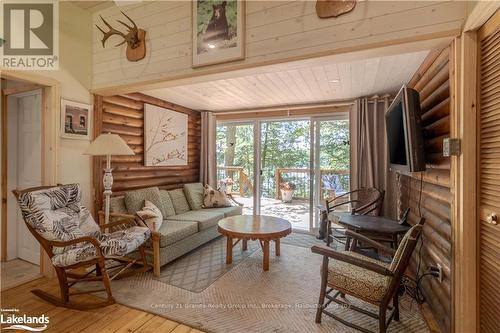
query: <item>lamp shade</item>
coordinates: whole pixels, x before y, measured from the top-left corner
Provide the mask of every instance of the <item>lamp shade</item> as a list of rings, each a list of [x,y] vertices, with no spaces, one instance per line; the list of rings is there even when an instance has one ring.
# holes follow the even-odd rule
[[[84,153],[86,155],[100,156],[113,155],[134,155],[133,151],[120,136],[116,134],[107,133],[100,135],[92,142],[88,148]]]

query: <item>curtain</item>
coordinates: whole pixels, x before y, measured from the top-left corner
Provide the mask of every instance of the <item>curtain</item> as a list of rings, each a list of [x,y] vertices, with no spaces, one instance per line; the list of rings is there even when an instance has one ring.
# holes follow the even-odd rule
[[[389,96],[383,96],[382,98],[376,97],[370,98],[364,97],[357,100],[355,106],[350,113],[351,157],[351,163],[350,178],[351,190],[363,187],[374,187],[385,191],[385,195],[383,209],[384,216],[396,218],[396,205],[394,201],[395,185],[390,182],[390,176],[388,156],[387,141],[385,126],[385,113],[389,105]]]
[[[211,185],[212,187],[216,188],[216,124],[215,115],[211,112],[201,112],[201,147],[200,170],[200,182]]]

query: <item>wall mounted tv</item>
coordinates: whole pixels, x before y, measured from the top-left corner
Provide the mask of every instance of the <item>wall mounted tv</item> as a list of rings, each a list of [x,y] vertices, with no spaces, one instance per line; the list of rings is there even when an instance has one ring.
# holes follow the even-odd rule
[[[423,132],[421,121],[420,99],[419,94],[416,90],[403,86],[389,107],[385,115],[390,164],[392,169],[414,172],[425,171],[425,158]]]

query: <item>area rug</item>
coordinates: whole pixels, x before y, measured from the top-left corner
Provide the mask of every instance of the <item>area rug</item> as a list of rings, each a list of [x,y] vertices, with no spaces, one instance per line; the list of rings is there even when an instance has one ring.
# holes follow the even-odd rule
[[[314,320],[320,285],[320,274],[321,256],[312,254],[310,249],[286,244],[282,244],[280,258],[271,253],[269,272],[262,272],[262,251],[256,251],[242,260],[201,292],[194,292],[171,285],[155,279],[150,272],[113,282],[112,287],[114,297],[119,303],[156,314],[207,332],[288,332],[356,332],[329,317],[323,316],[322,324],[316,324]],[[412,303],[407,298],[403,298],[401,306],[401,321],[391,323],[388,332],[428,332],[427,326],[419,314],[417,305]],[[332,310],[347,319],[374,331],[378,331],[377,321],[341,307],[336,307]],[[371,305],[363,305],[364,308],[375,310]],[[358,303],[353,299],[349,299],[353,303]]]
[[[225,264],[226,256],[226,239],[223,237],[219,237],[192,251],[162,268],[158,280],[164,283],[194,292],[201,292],[213,283],[220,277],[237,265],[255,251],[260,249],[259,241],[249,241],[247,251],[241,251],[241,243],[237,244],[233,250],[233,262],[229,265]],[[293,233],[282,239],[281,243],[294,245],[309,248],[314,245],[325,244],[310,234]],[[271,245],[273,252],[275,248]]]

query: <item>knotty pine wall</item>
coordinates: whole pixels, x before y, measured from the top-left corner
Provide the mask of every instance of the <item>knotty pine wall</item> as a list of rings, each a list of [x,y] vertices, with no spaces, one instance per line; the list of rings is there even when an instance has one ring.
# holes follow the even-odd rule
[[[356,50],[410,40],[458,34],[466,16],[466,1],[359,1],[353,11],[337,18],[319,19],[315,10],[316,1],[249,1],[245,2],[245,60],[192,69],[192,1],[144,1],[140,3],[126,6],[115,6],[93,13],[93,45],[92,49],[93,63],[92,77],[94,89],[125,85],[138,82],[167,80],[193,75],[216,73],[246,67],[251,67],[343,52],[348,49]],[[133,63],[125,59],[125,46],[115,47],[115,37],[108,41],[106,47],[101,46],[102,33],[96,28],[95,24],[103,25],[100,14],[114,27],[123,28],[116,20],[124,20],[121,10],[133,18],[139,27],[146,29],[147,53],[146,59]]]
[[[135,156],[112,156],[113,179],[114,177],[113,195],[123,195],[124,191],[153,186],[168,189],[179,188],[185,183],[195,182],[199,181],[201,126],[201,118],[199,112],[149,96],[138,93],[105,97],[96,95],[94,109],[94,133],[96,138],[100,133],[110,132],[120,135],[135,152]],[[146,103],[174,110],[188,115],[188,166],[156,167],[144,167],[144,103]],[[95,204],[96,210],[102,207],[102,195],[103,189],[102,180],[105,158],[95,157],[94,161],[93,180],[95,195]]]
[[[409,222],[414,225],[418,220],[421,179],[422,179],[421,214],[426,219],[423,230],[422,247],[418,244],[414,254],[410,269],[414,274],[419,261],[419,251],[421,256],[420,273],[427,271],[429,266],[438,263],[442,264],[444,278],[441,284],[436,278],[430,277],[424,278],[422,286],[426,300],[434,316],[443,332],[449,332],[451,320],[451,272],[452,254],[451,203],[452,199],[450,177],[450,157],[442,157],[442,140],[450,135],[450,46],[440,50],[431,52],[407,85],[417,90],[420,94],[423,123],[425,130],[426,171],[422,173],[406,174],[399,174],[398,205],[400,212],[410,206]]]

